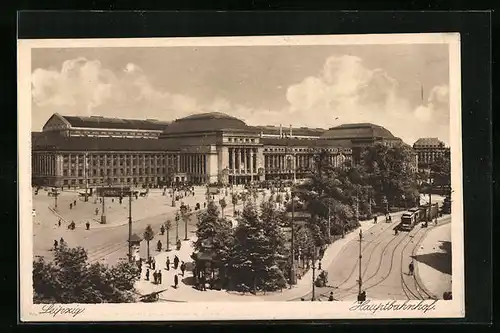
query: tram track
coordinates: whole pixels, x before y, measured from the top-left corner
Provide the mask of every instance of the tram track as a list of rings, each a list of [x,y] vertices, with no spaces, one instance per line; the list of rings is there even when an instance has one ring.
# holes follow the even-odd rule
[[[403,261],[406,256],[405,252],[408,246],[413,243],[414,244],[411,253],[411,257],[415,256],[416,251],[427,234],[434,227],[423,229],[418,223],[414,229],[404,234],[402,238],[398,240],[394,247],[390,252],[390,256],[391,258],[388,272],[383,275],[381,279],[365,288],[363,288],[365,291],[373,288],[381,284],[389,278],[394,269],[395,257],[396,253],[400,252],[401,260],[400,274],[404,274]],[[403,279],[405,289],[403,291],[408,299],[438,299],[427,291],[418,280],[416,270],[412,280],[413,288]],[[385,245],[377,265],[377,269],[364,283],[371,281],[378,275],[382,267],[382,262],[384,258],[384,254],[387,252],[387,248],[396,241],[397,237],[395,237]],[[333,300],[340,301],[353,293],[348,292],[357,286],[355,285],[350,288],[338,291]],[[335,290],[329,290],[318,295],[319,298],[323,298],[328,297],[331,291],[335,292]],[[371,261],[371,256],[367,262],[366,260],[366,266],[361,277],[363,278]],[[436,225],[440,226],[451,222],[447,220],[447,222]],[[405,246],[401,249],[401,244]],[[413,240],[418,240],[415,242],[411,241]]]
[[[362,246],[361,255],[365,254],[369,246],[374,245],[370,254],[368,258],[368,263],[371,258],[375,252],[375,249],[382,244],[384,240],[377,241],[381,237],[385,235],[387,230],[392,230],[394,226],[398,224],[398,222],[394,222],[389,225],[379,233],[372,239],[368,241],[365,241],[366,246]],[[359,257],[353,266],[353,267],[346,278],[339,283],[334,287],[329,287],[329,290],[327,292],[319,294],[318,297],[326,297],[330,292],[338,290],[342,286],[348,282],[352,277],[356,270],[359,264]],[[349,244],[340,251],[337,257],[341,257],[341,254],[348,250]],[[309,292],[308,294],[289,300],[294,301],[308,296],[312,293]],[[364,270],[362,276],[365,274],[368,268],[368,264]],[[354,286],[347,289],[350,290],[356,286]],[[371,229],[370,227],[367,231]],[[393,241],[392,239],[389,243]]]
[[[368,269],[370,265],[370,260],[367,261],[364,271],[362,275],[362,280],[364,284],[376,277],[382,267],[382,263],[384,258],[384,255],[389,247],[398,237],[394,237],[385,245],[381,254],[375,271],[368,279],[364,280],[364,275]],[[391,264],[388,275],[392,269],[392,264],[395,252],[398,247],[409,235],[408,233],[403,235],[399,241],[396,244],[393,249],[390,253],[391,260]],[[343,298],[349,295],[351,290],[358,286],[355,284],[349,288],[341,291],[342,295],[338,296]],[[373,287],[377,285],[378,283],[365,288],[363,290],[368,290]]]

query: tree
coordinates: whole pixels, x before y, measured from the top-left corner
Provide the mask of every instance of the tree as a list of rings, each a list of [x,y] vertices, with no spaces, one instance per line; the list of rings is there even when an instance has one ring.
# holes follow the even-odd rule
[[[451,184],[451,167],[449,155],[441,156],[436,158],[430,167],[431,175],[433,181],[433,185],[439,187],[443,190],[449,188]]]
[[[373,188],[375,196],[379,198],[379,203],[384,195],[387,199],[388,207],[403,203],[405,197],[405,193],[417,188],[417,179],[416,175],[411,169],[414,157],[414,153],[411,147],[403,143],[401,143],[389,146],[383,143],[377,143],[365,149],[361,156],[361,167],[366,175],[368,184]]]
[[[245,206],[235,232],[235,237],[229,272],[234,286],[237,290],[244,291],[252,290],[255,292],[258,290],[270,291],[282,288],[287,284],[281,267],[286,263],[286,256],[284,253],[284,238],[280,229],[273,217],[275,216],[275,210],[271,204],[264,204],[261,216],[259,216],[256,205],[250,201]]]
[[[34,303],[122,303],[135,301],[134,296],[134,284],[140,277],[140,270],[135,263],[121,262],[115,266],[109,267],[100,263],[88,264],[86,251],[82,247],[72,248],[63,245],[55,249],[55,257],[53,262],[48,262],[43,258],[39,258],[33,262],[33,277]]]
[[[235,206],[238,204],[238,197],[236,193],[233,193],[232,196],[233,211],[237,211],[236,210]]]
[[[283,202],[283,195],[280,193],[279,192],[276,196],[276,201],[278,204],[282,204]]]
[[[222,213],[222,217],[224,217],[224,210],[227,206],[227,204],[225,200],[225,198],[223,198],[219,200],[219,205],[220,203]]]
[[[166,247],[166,251],[170,251],[169,246],[169,233],[172,227],[172,223],[171,220],[167,220],[165,224],[166,233],[167,233]]]
[[[252,193],[254,201],[257,202],[258,197],[258,193],[256,189],[252,191]]]
[[[180,216],[179,212],[176,212],[175,218],[176,226],[176,243],[179,239],[179,226]]]
[[[227,267],[230,259],[233,241],[232,223],[224,218],[219,217],[219,212],[215,203],[212,200],[208,205],[206,211],[199,214],[196,233],[197,238],[193,245],[195,250],[199,252],[203,252],[209,249],[215,256],[213,257],[215,265],[223,271],[221,275],[225,276]]]
[[[304,263],[309,263],[309,260],[312,259],[312,256],[314,248],[314,239],[312,234],[310,228],[306,227],[300,227],[296,232],[295,238],[294,247],[295,254],[298,259],[302,259],[304,267]]]
[[[147,244],[147,258],[150,258],[150,241],[153,240],[153,239],[155,235],[153,230],[150,224],[148,224],[145,229],[143,235],[144,240],[146,240]]]

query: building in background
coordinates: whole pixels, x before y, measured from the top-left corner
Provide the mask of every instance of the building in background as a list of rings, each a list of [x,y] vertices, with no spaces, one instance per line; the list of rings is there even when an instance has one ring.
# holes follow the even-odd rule
[[[437,138],[420,138],[413,144],[413,148],[418,156],[419,164],[419,168],[427,168],[431,164],[437,160],[445,158],[448,159],[450,158],[450,148]]]
[[[47,122],[42,132],[32,132],[32,177],[33,185],[80,187],[96,187],[106,185],[162,186],[177,182],[189,182],[195,184],[220,183],[227,184],[246,184],[253,181],[276,180],[294,180],[306,178],[314,166],[314,157],[320,150],[329,153],[329,162],[335,166],[356,162],[362,148],[380,141],[390,144],[402,142],[385,128],[372,124],[349,124],[328,129],[289,128],[285,131],[282,127],[262,126],[250,126],[240,119],[218,112],[210,112],[191,115],[171,122],[146,121],[95,117],[76,117],[54,114]]]

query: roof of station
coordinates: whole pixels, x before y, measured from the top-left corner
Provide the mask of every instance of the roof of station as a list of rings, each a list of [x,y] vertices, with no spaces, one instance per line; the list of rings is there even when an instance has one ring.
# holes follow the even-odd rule
[[[330,128],[320,137],[323,139],[336,139],[334,140],[343,139],[397,139],[390,131],[385,128],[381,126],[369,123],[356,123],[354,124],[345,124]]]
[[[54,116],[62,118],[74,128],[94,128],[98,129],[102,128],[113,129],[127,129],[150,130],[158,130],[160,131],[170,124],[170,122],[155,120],[157,119],[148,119],[144,120],[140,119],[129,119],[115,118],[96,116],[69,116],[54,114]]]
[[[214,132],[226,130],[228,131],[251,132],[256,132],[253,128],[249,126],[243,121],[235,117],[219,112],[210,112],[206,113],[200,113],[177,119],[168,126],[163,132],[164,135],[180,134],[185,133]]]

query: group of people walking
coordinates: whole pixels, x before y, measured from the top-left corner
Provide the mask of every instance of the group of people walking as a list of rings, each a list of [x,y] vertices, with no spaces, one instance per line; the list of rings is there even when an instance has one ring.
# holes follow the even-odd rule
[[[158,284],[162,284],[162,274],[161,269],[156,270],[156,261],[154,258],[150,257],[148,261],[148,268],[146,269],[145,278],[146,281],[150,281],[150,270],[154,271],[153,276],[153,283]],[[171,267],[173,271],[174,270],[180,269],[182,276],[184,277],[186,269],[186,265],[183,260],[181,262],[177,255],[175,255],[172,263],[169,256],[168,258],[167,256],[165,270],[170,271]],[[179,274],[175,273],[173,279],[173,283],[174,288],[178,288],[179,284]]]

